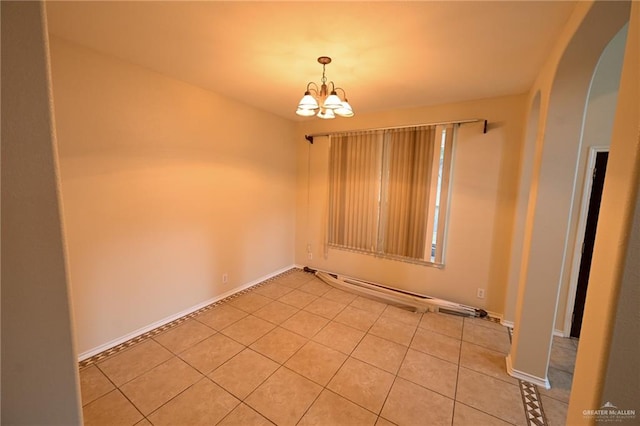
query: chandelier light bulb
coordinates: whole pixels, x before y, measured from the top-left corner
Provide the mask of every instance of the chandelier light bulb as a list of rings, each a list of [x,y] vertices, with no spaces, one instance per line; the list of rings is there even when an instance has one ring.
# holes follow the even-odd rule
[[[296,114],[302,116],[308,117],[316,115],[316,111],[313,109],[309,109],[299,108],[296,110]]]
[[[333,110],[329,109],[322,109],[318,112],[317,116],[320,118],[325,119],[331,119],[335,118],[335,116]]]
[[[340,107],[334,110],[335,114],[336,114],[342,117],[352,117],[354,114],[352,109],[350,105],[347,100],[346,98],[344,102],[343,101]]]
[[[300,109],[305,109],[314,110],[318,108],[319,108],[318,102],[316,100],[311,94],[309,91],[306,91],[303,97],[300,101],[298,107]]]
[[[335,90],[331,92],[331,93],[324,102],[323,107],[329,109],[337,109],[341,107],[342,105],[342,101],[338,96]]]

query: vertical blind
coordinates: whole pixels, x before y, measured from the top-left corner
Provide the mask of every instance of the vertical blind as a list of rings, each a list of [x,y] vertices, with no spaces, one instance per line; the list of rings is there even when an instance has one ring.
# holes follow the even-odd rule
[[[408,131],[402,129],[390,130],[389,135],[389,140],[387,144],[388,156],[388,190],[381,206],[386,208],[386,220],[382,230],[384,237],[383,251],[388,254],[417,258],[422,258],[425,251],[428,207],[431,173],[431,167],[434,149],[435,135],[435,128],[431,127]]]
[[[434,126],[417,127],[347,133],[332,135],[329,159],[329,216],[327,232],[327,241],[330,246],[417,260],[434,261],[436,242],[435,233],[443,233],[444,221],[438,219],[443,210],[439,204],[442,189],[448,189],[448,174],[450,170],[451,134],[445,140],[442,128]],[[438,252],[442,256],[441,243]]]
[[[383,146],[383,132],[374,131],[352,134],[346,134],[331,138],[330,162],[329,243],[347,248],[375,251],[377,245],[379,214],[379,200],[378,195],[380,191],[382,150]]]

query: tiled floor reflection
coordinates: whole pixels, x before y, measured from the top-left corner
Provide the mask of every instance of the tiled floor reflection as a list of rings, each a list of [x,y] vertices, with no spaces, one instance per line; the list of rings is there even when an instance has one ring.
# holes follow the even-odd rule
[[[553,340],[548,373],[551,389],[538,388],[541,398],[542,405],[549,426],[564,426],[566,422],[567,411],[572,382],[578,343],[578,340],[571,338],[563,338],[555,336]]]
[[[432,313],[418,314],[367,299],[330,287],[312,275],[294,269],[248,292],[194,315],[161,333],[151,334],[149,338],[81,369],[82,401],[87,425],[315,425],[526,425],[526,419],[518,382],[506,374],[504,359],[510,347],[507,329],[493,322]],[[540,390],[549,422],[563,418],[571,380],[569,347],[562,347],[560,342],[552,365],[551,380],[555,387],[550,391]]]

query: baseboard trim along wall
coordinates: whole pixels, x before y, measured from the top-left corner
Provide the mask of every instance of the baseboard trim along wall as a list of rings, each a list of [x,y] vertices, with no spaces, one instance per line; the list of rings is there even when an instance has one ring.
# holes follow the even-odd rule
[[[116,346],[141,335],[171,322],[177,319],[190,314],[204,307],[233,295],[234,294],[247,289],[253,286],[283,273],[296,267],[295,265],[288,266],[244,284],[215,297],[186,309],[180,312],[155,322],[97,347],[89,350],[78,355],[78,361],[82,361]]]
[[[487,316],[496,320],[501,324],[505,325],[503,321],[503,314],[491,311],[486,311]],[[348,278],[354,280],[360,280],[359,278],[348,276],[342,274],[338,274],[330,271],[319,269],[311,268],[312,270],[322,272],[344,278]],[[302,270],[308,266],[296,264],[295,267]],[[390,290],[399,290],[399,288],[392,286],[386,288]],[[428,295],[420,293],[414,293],[427,297],[433,297]],[[444,301],[446,302],[454,304],[459,302],[449,301]],[[471,306],[463,305],[475,309],[479,309],[479,308]],[[381,285],[383,284],[377,283],[373,283],[376,284]]]
[[[522,372],[513,368],[510,356],[510,353],[506,358],[506,365],[507,373],[511,376],[520,380],[544,387],[546,390],[551,388],[548,378],[542,378],[528,374],[529,373]]]
[[[500,323],[504,326],[513,329],[514,327],[514,322],[501,319]],[[555,336],[564,338],[569,336],[565,335],[564,331],[556,329],[554,329],[553,334]]]
[[[489,317],[498,320],[498,322],[502,325],[504,325],[502,320],[503,316],[502,314],[496,312],[490,311],[486,311]]]
[[[501,318],[500,323],[504,326],[513,329],[514,327],[514,322],[512,321],[510,321],[502,319]]]

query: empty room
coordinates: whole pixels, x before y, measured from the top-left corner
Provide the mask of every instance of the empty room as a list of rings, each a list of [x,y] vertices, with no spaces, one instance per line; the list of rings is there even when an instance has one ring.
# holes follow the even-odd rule
[[[607,422],[637,425],[639,382],[640,178],[639,107],[640,3],[629,1],[282,2],[206,1],[127,2],[3,1],[1,6],[2,96],[1,422],[8,425],[583,425]]]

